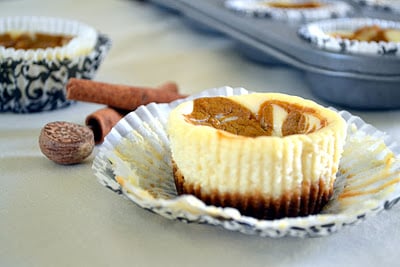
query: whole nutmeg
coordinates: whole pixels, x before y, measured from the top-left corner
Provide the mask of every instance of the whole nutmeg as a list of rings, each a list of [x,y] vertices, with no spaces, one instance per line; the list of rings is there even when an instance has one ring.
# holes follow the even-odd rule
[[[42,152],[47,158],[57,163],[66,165],[79,163],[81,162],[90,155],[94,147],[94,136],[92,130],[85,126],[69,122],[57,121],[46,124],[41,131],[39,138],[39,145]]]

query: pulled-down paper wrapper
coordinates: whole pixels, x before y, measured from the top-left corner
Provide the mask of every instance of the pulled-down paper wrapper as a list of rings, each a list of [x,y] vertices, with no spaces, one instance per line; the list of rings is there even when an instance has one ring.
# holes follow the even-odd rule
[[[115,192],[124,196],[140,206],[168,218],[189,222],[203,223],[220,226],[226,229],[249,234],[272,237],[296,236],[301,237],[325,236],[338,231],[346,226],[354,225],[383,210],[389,209],[400,200],[400,148],[393,139],[346,111],[338,112],[347,121],[347,137],[334,188],[334,195],[320,214],[302,217],[286,218],[274,220],[262,220],[241,215],[237,209],[209,206],[192,195],[177,196],[172,170],[169,140],[165,130],[165,126],[170,111],[185,99],[166,104],[150,104],[139,108],[122,119],[107,136],[94,161],[93,170],[101,184]],[[205,96],[217,96],[249,94],[250,92],[242,88],[223,87],[206,91],[196,95],[190,96],[187,100]]]

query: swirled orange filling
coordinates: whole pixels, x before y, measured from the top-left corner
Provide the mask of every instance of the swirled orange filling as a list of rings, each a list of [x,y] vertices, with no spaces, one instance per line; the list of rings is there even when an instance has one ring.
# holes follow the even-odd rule
[[[306,2],[283,2],[276,1],[278,2],[267,2],[266,5],[270,6],[270,7],[286,9],[305,9],[318,8],[322,6],[322,4],[317,2],[312,1]]]
[[[39,33],[15,33],[8,32],[0,34],[0,46],[3,46],[7,48],[24,49],[22,50],[35,49],[44,49],[48,48],[61,47],[67,44],[73,37],[66,35],[51,34]]]
[[[280,123],[279,135],[284,136],[296,134],[306,134],[311,133],[327,125],[326,120],[320,116],[314,109],[278,100],[269,100],[262,103],[257,113],[254,113],[244,106],[230,99],[222,97],[211,97],[209,98],[200,98],[194,100],[193,109],[192,113],[186,115],[186,119],[193,124],[209,126],[235,134],[250,137],[277,135],[275,127],[276,112],[284,113],[284,117]]]

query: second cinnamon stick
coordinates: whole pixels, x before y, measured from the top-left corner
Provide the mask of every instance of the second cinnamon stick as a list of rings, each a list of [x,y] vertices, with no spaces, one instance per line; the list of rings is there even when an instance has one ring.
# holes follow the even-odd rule
[[[90,114],[86,117],[85,124],[93,130],[95,144],[99,144],[103,142],[105,137],[118,122],[121,119],[128,113],[126,112],[120,111],[109,107],[105,107],[94,112]]]
[[[167,103],[186,96],[178,93],[178,87],[176,83],[172,82],[168,82],[160,86],[156,89],[147,87],[138,87],[134,86],[113,84],[81,79],[71,78],[67,85],[67,98],[73,100],[84,101],[93,103],[104,104],[119,109],[131,111],[136,109],[139,106],[148,104],[152,102],[159,103]]]

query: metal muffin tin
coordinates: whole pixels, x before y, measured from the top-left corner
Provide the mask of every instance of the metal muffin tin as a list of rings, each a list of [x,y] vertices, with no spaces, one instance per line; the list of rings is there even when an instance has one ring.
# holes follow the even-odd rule
[[[244,15],[233,11],[225,7],[224,0],[205,0],[201,1],[181,0],[174,0],[174,8],[182,15],[193,23],[197,23],[202,28],[220,32],[236,41],[240,50],[245,54],[266,64],[284,64],[304,71],[307,80],[313,93],[322,99],[338,106],[357,109],[400,109],[400,57],[374,55],[361,55],[327,51],[317,48],[300,37],[298,33],[299,28],[307,22],[294,22],[282,21],[269,18]],[[354,2],[347,2],[354,7],[354,12],[349,16],[354,17],[367,17],[380,18],[384,17],[394,20],[400,20],[400,14],[395,14],[391,11],[371,10]],[[152,0],[158,4],[168,7],[168,1]]]

